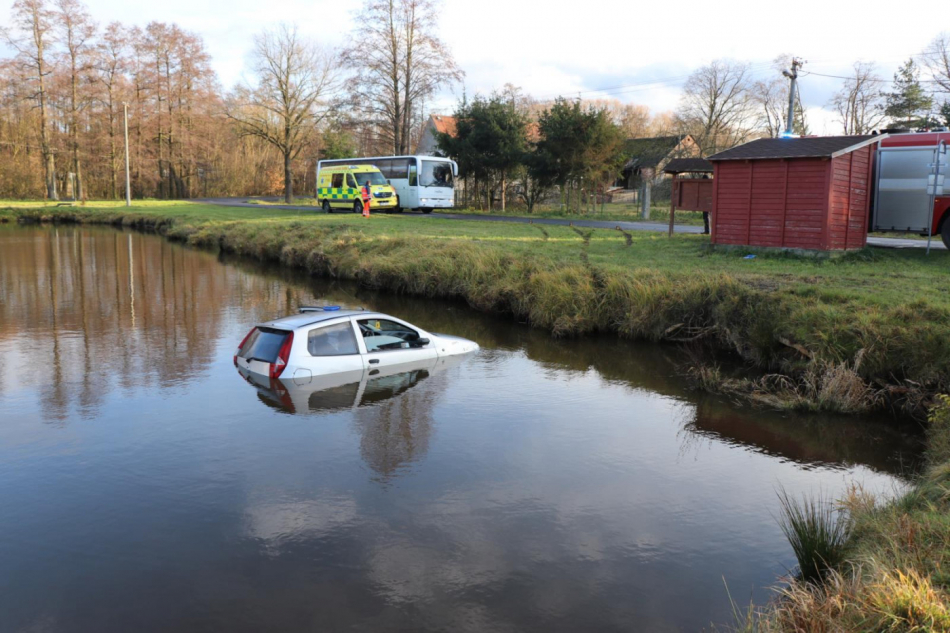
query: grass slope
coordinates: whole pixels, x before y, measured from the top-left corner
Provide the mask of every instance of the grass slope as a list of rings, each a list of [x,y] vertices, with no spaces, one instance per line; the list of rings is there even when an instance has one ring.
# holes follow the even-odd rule
[[[367,285],[426,296],[461,297],[478,309],[508,312],[562,336],[601,330],[648,340],[703,340],[737,352],[760,367],[793,372],[808,363],[860,363],[856,369],[863,379],[888,385],[890,394],[918,388],[930,393],[947,388],[950,371],[950,252],[867,250],[828,260],[765,252],[750,260],[742,258],[749,250],[711,251],[705,236],[660,234],[507,223],[451,221],[419,216],[332,214],[266,208],[235,208],[201,204],[150,202],[126,209],[117,203],[90,203],[83,207],[54,207],[0,202],[0,220],[52,220],[121,224],[155,229],[174,239],[283,263],[319,274],[355,279]]]

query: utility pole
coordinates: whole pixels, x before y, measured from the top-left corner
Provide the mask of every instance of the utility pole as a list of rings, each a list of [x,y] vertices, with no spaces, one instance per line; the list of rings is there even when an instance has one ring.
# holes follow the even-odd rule
[[[802,66],[804,62],[798,58],[793,58],[791,64],[791,70],[783,70],[783,75],[790,79],[789,98],[786,127],[784,136],[792,136],[794,128],[794,117],[798,71]]]
[[[125,181],[126,207],[131,207],[130,177],[130,160],[129,147],[128,124],[128,104],[123,102],[124,112],[124,131],[125,153]]]

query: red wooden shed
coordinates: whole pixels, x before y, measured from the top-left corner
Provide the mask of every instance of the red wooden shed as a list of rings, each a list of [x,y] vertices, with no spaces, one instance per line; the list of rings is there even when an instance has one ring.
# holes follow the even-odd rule
[[[830,137],[781,138],[759,139],[713,155],[709,159],[714,165],[713,209],[711,243],[817,250],[837,250],[858,249],[865,246],[871,193],[871,175],[875,145],[884,136],[835,136]]]

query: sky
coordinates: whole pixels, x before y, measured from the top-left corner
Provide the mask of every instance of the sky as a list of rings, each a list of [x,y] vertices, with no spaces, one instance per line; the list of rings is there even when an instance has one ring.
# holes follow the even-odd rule
[[[847,75],[854,61],[876,61],[880,75],[889,80],[900,63],[923,49],[942,30],[950,31],[945,2],[925,0],[914,5],[913,17],[894,19],[887,5],[863,0],[802,0],[784,5],[745,0],[710,2],[636,2],[617,0],[556,1],[524,0],[442,0],[438,31],[466,75],[464,83],[440,93],[429,106],[434,110],[449,114],[464,89],[467,94],[486,94],[510,82],[536,98],[571,97],[615,97],[623,101],[647,105],[656,112],[675,109],[682,84],[691,71],[715,59],[728,58],[752,63],[756,78],[767,79],[776,75],[770,62],[780,54],[790,54],[806,60],[799,85],[813,133],[838,133],[833,114],[825,107],[842,80],[806,74]],[[358,36],[354,31],[361,0],[168,0],[156,3],[139,0],[85,0],[95,19],[103,24],[115,20],[143,26],[151,20],[173,22],[203,36],[222,84],[227,88],[240,81],[254,33],[284,21],[296,22],[301,31],[326,45],[339,46]]]

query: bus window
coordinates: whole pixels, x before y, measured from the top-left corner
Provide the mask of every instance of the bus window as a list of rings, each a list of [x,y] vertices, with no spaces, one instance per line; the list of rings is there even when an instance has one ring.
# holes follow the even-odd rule
[[[414,160],[409,166],[409,176],[408,178],[409,182],[409,186],[417,186],[417,166]]]
[[[392,168],[392,159],[380,159],[375,161],[374,162],[375,166],[379,169],[382,174],[384,178],[388,179],[392,178],[391,174]]]
[[[401,158],[399,159],[392,159],[391,164],[391,168],[389,178],[392,179],[403,179],[407,178],[407,173],[410,161],[408,158]]]

